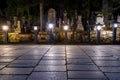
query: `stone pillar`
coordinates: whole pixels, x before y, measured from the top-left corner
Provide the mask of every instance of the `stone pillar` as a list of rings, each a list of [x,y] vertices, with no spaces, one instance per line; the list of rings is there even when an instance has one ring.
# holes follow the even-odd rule
[[[81,19],[83,18],[80,16],[78,16],[77,24],[77,28],[75,29],[80,30],[84,30]]]
[[[108,5],[108,0],[102,0],[102,12],[108,12],[109,7],[108,9],[109,6]],[[108,15],[104,15],[104,21],[106,26],[108,27],[109,26]]]
[[[40,29],[42,32],[43,24],[43,3],[40,3]]]
[[[20,33],[21,33],[21,23],[19,19],[17,22],[17,27],[15,31],[15,32]]]
[[[54,28],[52,29],[55,29],[56,25],[56,13],[55,9],[51,8],[48,10],[48,24],[50,23],[54,24]],[[48,31],[49,29],[47,25],[47,27]]]
[[[119,22],[118,26],[120,27],[120,15],[118,15],[117,20],[118,24]]]
[[[64,23],[62,24],[68,24],[67,12],[66,9],[63,14],[63,19]]]
[[[9,26],[11,32],[12,30],[11,21],[8,20],[7,23],[8,27]]]
[[[14,16],[14,27],[17,27],[17,18],[18,17]]]
[[[48,10],[48,22],[52,22],[52,23],[56,24],[56,13],[55,9],[51,8]]]
[[[22,32],[26,32],[25,20],[25,16],[23,16],[21,20],[21,30]]]
[[[62,29],[62,22],[61,24],[62,21],[60,17],[59,20],[59,28]]]

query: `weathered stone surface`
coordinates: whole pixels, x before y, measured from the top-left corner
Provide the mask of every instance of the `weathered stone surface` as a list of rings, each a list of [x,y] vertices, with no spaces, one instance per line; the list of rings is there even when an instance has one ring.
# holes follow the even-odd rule
[[[81,79],[79,78],[84,79],[91,79],[98,78],[105,79],[106,78],[102,72],[98,71],[68,71],[68,78]]]
[[[118,45],[83,45],[85,46],[79,45],[54,45],[22,45],[18,44],[20,45],[0,45],[0,80],[119,80],[120,66],[120,55],[119,50],[120,52],[120,46]]]
[[[67,68],[68,70],[73,71],[91,71],[100,70],[96,67],[98,66],[92,65],[86,65],[88,66],[84,65],[68,65]]]
[[[0,75],[0,80],[26,80],[27,76],[25,75]]]
[[[50,72],[51,71],[55,72],[62,71],[66,71],[66,66],[48,66],[41,65],[37,66],[34,70],[35,71],[45,71]]]
[[[0,74],[20,74],[24,75],[29,74],[32,72],[32,68],[5,68],[1,70],[0,69]]]
[[[67,77],[65,72],[33,72],[28,79],[29,80],[67,80]]]

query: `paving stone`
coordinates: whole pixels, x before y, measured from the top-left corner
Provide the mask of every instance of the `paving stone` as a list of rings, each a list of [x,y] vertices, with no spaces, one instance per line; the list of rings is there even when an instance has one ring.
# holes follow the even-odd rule
[[[0,59],[16,59],[18,57],[14,56],[0,56]]]
[[[33,68],[37,65],[33,63],[31,64],[10,64],[6,67],[9,68]]]
[[[27,67],[25,68],[29,67],[28,68],[34,67],[38,64],[39,60],[16,60],[14,61],[7,66],[8,67],[20,68],[25,67],[23,68]]]
[[[109,79],[110,80],[120,80],[120,73],[105,73],[106,75]]]
[[[65,54],[65,51],[60,52],[62,51],[57,52],[59,51],[55,52],[47,52],[47,54]]]
[[[65,60],[65,57],[63,56],[45,56],[41,59],[46,60]]]
[[[66,64],[65,60],[41,60],[39,64],[40,65],[65,65]]]
[[[89,56],[94,57],[110,57],[114,55],[103,53],[88,53]]]
[[[7,65],[0,65],[0,70],[6,66]]]
[[[0,63],[0,65],[8,65],[10,63],[5,63],[7,62],[3,63]]]
[[[29,76],[28,80],[67,80],[67,76],[65,72],[34,72]]]
[[[1,70],[0,69],[0,74],[22,74],[22,75],[26,74],[30,74],[32,72],[33,68],[5,68]]]
[[[120,67],[120,61],[95,61],[95,62],[97,65],[102,67],[102,66],[106,67],[104,66],[109,67]]]
[[[67,49],[67,54],[75,54],[84,55],[86,54],[82,51],[79,50],[81,49],[69,49],[68,51]]]
[[[115,72],[113,73],[118,72],[120,73],[120,67],[100,67],[100,69],[104,72]]]
[[[90,79],[88,78],[92,79],[96,79],[94,78],[98,79],[96,78],[106,79],[106,78],[102,72],[98,71],[68,71],[68,78],[81,79],[79,78],[84,79]]]
[[[84,56],[82,55],[67,55],[68,60],[69,58],[72,59],[89,59],[89,57],[85,55]]]
[[[104,60],[109,61],[113,61],[118,60],[116,58],[112,57],[90,57],[94,60],[102,60],[106,61]]]
[[[11,63],[13,64],[21,64],[34,63],[38,63],[40,61],[38,60],[16,60]]]
[[[27,76],[25,75],[0,75],[0,80],[26,80]]]
[[[19,53],[20,54],[12,53],[6,53],[8,54],[4,54],[0,56],[16,56],[17,57],[23,55]]]
[[[20,57],[17,59],[24,60],[38,60],[42,58],[42,56],[27,56],[25,55]]]
[[[66,71],[66,66],[48,66],[41,65],[37,66],[34,70],[35,71],[49,71],[47,72],[52,71]]]
[[[45,56],[65,56],[65,54],[45,54]]]
[[[24,55],[31,56],[40,56],[44,54],[46,52],[38,52],[34,53],[30,52],[31,53],[26,53],[28,54],[24,53]]]
[[[78,65],[91,65],[89,64],[93,65],[94,63],[89,59],[67,59],[67,63],[69,64]]]
[[[15,59],[0,59],[0,63],[11,62]]]
[[[100,70],[96,67],[98,66],[92,65],[86,65],[88,66],[84,65],[67,65],[67,69],[70,71],[89,71]]]

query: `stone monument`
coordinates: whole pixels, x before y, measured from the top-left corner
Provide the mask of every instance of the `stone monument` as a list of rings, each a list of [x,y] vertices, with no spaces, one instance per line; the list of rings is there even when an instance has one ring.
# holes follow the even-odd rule
[[[103,25],[104,25],[104,18],[103,14],[98,14],[96,20],[96,24],[100,24],[99,23]]]
[[[58,22],[60,30],[62,27],[62,21],[60,17],[59,19],[59,22]]]
[[[120,24],[120,16],[117,17],[117,22],[119,22]]]
[[[55,9],[52,8],[48,10],[48,23],[54,23],[55,25],[56,21],[56,13]]]
[[[16,29],[17,26],[17,19],[18,19],[15,15],[14,17],[14,24],[13,24]]]
[[[120,28],[120,15],[119,17],[118,15],[117,20],[119,26]]]
[[[68,24],[69,23],[68,20],[67,15],[67,11],[65,10],[63,14],[63,24]]]
[[[16,33],[21,33],[21,23],[19,19],[17,22],[17,28],[15,30]]]
[[[21,30],[22,32],[26,32],[25,20],[25,19],[24,15],[21,20]]]
[[[80,16],[78,16],[77,24],[77,28],[75,29],[80,30],[84,30],[81,19],[83,18]]]
[[[9,27],[11,32],[12,30],[12,25],[11,21],[10,22],[8,19],[7,24]]]

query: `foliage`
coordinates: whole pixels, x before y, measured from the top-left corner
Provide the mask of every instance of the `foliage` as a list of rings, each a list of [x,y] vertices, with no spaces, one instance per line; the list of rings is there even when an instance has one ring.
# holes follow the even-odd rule
[[[29,16],[30,14],[30,8],[37,5],[39,3],[36,4],[37,1],[40,1],[38,0],[30,0],[32,1],[26,0],[6,0],[7,8],[6,9],[6,13],[9,15],[11,15],[24,16],[24,15]]]
[[[56,27],[54,32],[57,33],[61,32],[60,31],[60,28]]]
[[[107,15],[112,15],[112,13],[110,12],[102,12],[98,11],[97,13],[96,11],[96,14],[100,14]]]

